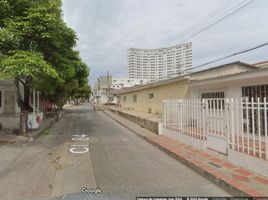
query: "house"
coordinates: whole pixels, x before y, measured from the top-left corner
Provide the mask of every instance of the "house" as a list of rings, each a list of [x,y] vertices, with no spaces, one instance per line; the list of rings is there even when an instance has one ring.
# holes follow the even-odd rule
[[[259,67],[259,68],[263,68],[268,67],[268,61],[267,60],[265,61],[259,62],[252,65]]]
[[[254,87],[258,87],[256,91],[259,89],[261,90],[263,85],[268,84],[268,81],[266,72],[267,68],[260,68],[256,66],[240,62],[234,62],[197,72],[193,73],[189,76],[188,83],[188,87],[191,99],[198,98],[222,98],[249,97],[256,96],[253,91],[252,95],[248,94]]]
[[[2,128],[7,129],[15,129],[19,127],[20,109],[16,101],[17,99],[16,89],[13,80],[0,80],[0,124]],[[36,92],[32,90],[31,93],[30,104],[32,108],[32,112],[28,114],[28,127],[31,128],[38,128],[39,123],[41,122],[43,118],[43,114],[40,109],[39,92]],[[23,97],[23,87],[24,86],[20,85],[20,91]]]
[[[148,80],[144,79],[140,79],[126,78],[112,78],[112,83],[110,87],[116,90],[127,88],[130,88],[138,85],[142,85],[148,83]]]
[[[121,78],[112,78],[112,76],[100,76],[97,80],[94,87],[93,92],[93,96],[97,104],[116,104],[118,103],[117,92],[120,90],[133,87],[138,85],[142,85],[148,82],[148,80],[139,79]]]
[[[208,148],[226,155],[231,162],[235,164],[249,169],[268,177],[268,78],[268,67],[263,66],[261,67],[238,62],[228,64],[197,72],[191,74],[188,79],[188,90],[190,98],[186,99],[168,100],[164,101],[163,129],[162,133],[170,136],[202,149]],[[229,73],[232,68],[236,73]]]
[[[230,75],[253,71],[260,68],[255,66],[240,62],[234,62],[204,70],[190,74],[177,77],[157,82],[147,84],[123,90],[118,92],[117,94],[119,98],[122,108],[129,109],[156,114],[163,114],[163,99],[178,99],[197,98],[203,87],[198,87],[199,82],[214,78],[216,83],[219,77],[224,77]],[[189,87],[194,85],[195,82],[197,87]],[[222,87],[222,84],[219,84],[219,87]],[[192,90],[196,90],[193,93]]]
[[[20,110],[16,102],[16,92],[14,84],[12,80],[0,80],[0,123],[3,129],[4,128],[10,128],[17,127],[19,123],[19,114]]]
[[[122,107],[123,108],[163,115],[163,125],[160,133],[166,135],[176,138],[186,143],[201,149],[210,149],[226,155],[231,162],[249,169],[268,177],[268,69],[267,62],[258,63],[253,65],[241,62],[234,62],[222,65],[166,80],[124,90],[118,93]]]
[[[107,76],[100,76],[97,80],[93,88],[93,95],[94,101],[98,104],[104,104],[112,100],[114,96],[113,89],[109,87],[112,83],[112,76],[109,76],[107,73]]]
[[[125,89],[117,92],[118,97],[122,108],[127,109],[156,114],[162,114],[163,110],[163,99],[169,99],[188,98],[188,78],[185,76],[180,76],[174,78],[160,81],[143,85]]]

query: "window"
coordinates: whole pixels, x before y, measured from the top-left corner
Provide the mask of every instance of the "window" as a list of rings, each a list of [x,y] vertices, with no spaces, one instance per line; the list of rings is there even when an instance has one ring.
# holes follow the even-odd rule
[[[268,84],[265,85],[260,85],[248,86],[242,87],[242,97],[246,98],[247,97],[248,98],[248,102],[246,105],[246,99],[244,101],[243,117],[245,120],[244,127],[244,131],[248,130],[252,135],[253,131],[256,134],[261,133],[261,135],[265,135],[265,114],[267,119],[268,117],[268,112],[265,113],[264,106],[264,97],[266,97],[266,104],[268,100]],[[257,98],[259,98],[260,105],[259,106],[255,103],[257,102]],[[260,122],[260,126],[258,126],[259,121]],[[258,111],[259,108],[259,113]]]
[[[123,102],[126,103],[126,96],[123,96]]]
[[[135,102],[136,104],[137,100],[137,95],[133,95],[132,98],[133,96],[133,102]]]
[[[220,109],[224,109],[224,92],[204,92],[206,93],[202,93],[201,96],[202,99],[209,99],[207,100],[208,102],[208,108],[211,109],[215,109],[213,108]]]
[[[219,98],[224,98],[224,92],[205,92],[207,93],[202,93],[201,96],[202,99],[206,99]]]
[[[253,96],[255,102],[256,101],[257,101],[258,96],[260,98],[260,102],[261,100],[262,102],[264,97],[268,98],[268,84],[264,85],[262,85],[248,86],[242,87],[242,97],[248,97],[250,100]]]
[[[149,99],[152,99],[154,97],[154,93],[150,93],[149,95]]]

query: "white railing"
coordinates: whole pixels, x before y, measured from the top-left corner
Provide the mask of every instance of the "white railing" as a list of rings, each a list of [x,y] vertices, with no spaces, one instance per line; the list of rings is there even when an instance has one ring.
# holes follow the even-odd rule
[[[196,99],[164,100],[164,127],[182,134],[188,135],[202,140],[206,140],[207,135],[210,134],[226,139],[229,148],[257,157],[268,160],[268,129],[267,125],[268,121],[268,103],[266,98],[230,98],[220,99]]]
[[[205,132],[203,128],[204,126],[204,121],[203,102],[198,99],[195,99],[191,100],[165,100],[164,103],[164,126],[169,129],[173,130],[178,131],[186,135],[189,135],[196,138],[200,139],[205,140]]]

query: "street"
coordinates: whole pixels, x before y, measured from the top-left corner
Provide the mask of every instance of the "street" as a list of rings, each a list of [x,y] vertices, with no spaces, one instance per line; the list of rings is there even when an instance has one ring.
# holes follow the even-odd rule
[[[0,199],[10,200],[13,199],[50,199],[72,193],[79,193],[82,187],[86,187],[90,189],[98,188],[105,194],[116,199],[134,199],[138,196],[230,196],[225,191],[150,144],[113,120],[100,111],[93,111],[89,103],[68,108],[66,113],[62,120],[56,123],[49,129],[45,131],[37,138],[33,142],[26,144],[12,144],[0,146]]]

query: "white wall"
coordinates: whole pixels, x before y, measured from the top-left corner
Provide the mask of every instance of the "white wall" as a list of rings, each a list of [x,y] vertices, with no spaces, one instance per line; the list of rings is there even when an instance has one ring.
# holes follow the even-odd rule
[[[16,90],[14,85],[12,85],[12,81],[3,81],[2,80],[3,84],[0,84],[0,89],[2,93],[2,99],[1,97],[2,103],[0,109],[0,113],[4,113],[5,96],[5,91],[14,91],[15,93],[15,98],[14,102],[15,106],[15,113],[19,113],[20,111],[20,109],[16,101],[17,101],[17,97]],[[23,86],[21,85],[20,84],[20,89],[22,97],[23,99],[24,95],[23,90]]]
[[[191,98],[199,98],[201,97],[201,93],[205,91],[224,91],[225,98],[241,98],[242,96],[242,87],[244,86],[259,85],[268,84],[268,78],[264,79],[266,78],[261,79],[259,78],[249,78],[247,79],[241,80],[237,80],[222,82],[212,82],[205,84],[200,83],[199,85],[191,86],[190,87],[190,94]]]
[[[1,100],[2,100],[0,109],[0,113],[4,113],[5,109],[5,92],[8,91],[12,90],[13,88],[4,89],[2,88],[4,87],[0,88],[2,97]],[[19,113],[20,111],[20,110],[16,102],[16,95],[13,103],[15,104],[15,113]],[[7,103],[11,103],[13,102],[9,102]]]
[[[193,86],[190,86],[190,94],[191,98],[195,99],[197,98],[201,98],[201,96],[202,92],[209,91],[213,92],[214,91],[220,92],[224,91],[224,97],[227,98],[238,98],[238,102],[240,102],[240,98],[242,97],[242,87],[245,86],[261,85],[268,84],[268,78],[261,77],[255,78],[257,77],[252,77],[250,78],[243,79],[237,80],[230,80],[228,81],[223,79],[223,82],[221,79],[217,79],[213,82],[208,82],[208,80],[206,84],[201,84]],[[240,129],[241,127],[241,122],[246,123],[241,119],[241,115],[239,115],[233,120],[237,121],[234,125],[234,130]]]

